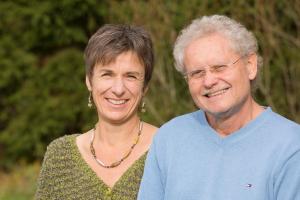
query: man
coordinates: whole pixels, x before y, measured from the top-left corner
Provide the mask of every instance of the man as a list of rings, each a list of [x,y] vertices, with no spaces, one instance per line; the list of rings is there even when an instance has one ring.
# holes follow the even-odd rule
[[[194,20],[189,26],[182,31],[175,44],[174,53],[177,69],[185,76],[192,97],[195,103],[201,110],[175,118],[161,127],[154,140],[147,159],[138,199],[143,200],[282,200],[300,200],[300,126],[293,122],[273,112],[270,107],[264,107],[255,102],[251,94],[262,62],[257,52],[257,42],[254,36],[244,26],[225,16],[213,15]]]

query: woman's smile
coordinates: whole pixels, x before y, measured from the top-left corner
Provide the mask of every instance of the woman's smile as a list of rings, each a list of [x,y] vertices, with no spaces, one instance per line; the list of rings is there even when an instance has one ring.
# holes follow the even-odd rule
[[[128,100],[122,99],[117,100],[117,99],[106,98],[108,102],[114,105],[121,105],[125,104]]]

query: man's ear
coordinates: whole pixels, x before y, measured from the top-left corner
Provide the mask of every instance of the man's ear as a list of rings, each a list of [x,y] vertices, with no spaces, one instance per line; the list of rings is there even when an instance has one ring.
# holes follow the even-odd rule
[[[86,74],[86,85],[89,91],[92,91],[92,85],[90,81],[90,79]]]
[[[257,75],[258,68],[257,63],[257,57],[256,53],[254,53],[250,55],[247,58],[247,63],[246,67],[247,67],[248,76],[249,80],[254,80]]]

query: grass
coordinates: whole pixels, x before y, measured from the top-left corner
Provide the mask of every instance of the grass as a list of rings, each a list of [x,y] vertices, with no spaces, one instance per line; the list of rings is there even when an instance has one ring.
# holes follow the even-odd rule
[[[14,169],[9,173],[0,172],[0,200],[30,200],[34,198],[34,194],[36,189],[36,183],[39,172],[40,166],[38,163],[33,163],[35,164],[27,165],[21,164],[21,165],[14,167]]]

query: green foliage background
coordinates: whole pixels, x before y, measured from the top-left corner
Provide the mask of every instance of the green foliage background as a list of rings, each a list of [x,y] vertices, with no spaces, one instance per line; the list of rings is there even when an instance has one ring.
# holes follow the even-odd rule
[[[16,0],[12,1],[2,0],[0,4],[0,168],[10,169],[15,163],[21,161],[30,162],[41,159],[49,142],[62,135],[85,131],[92,127],[97,120],[95,111],[87,109],[87,100],[88,94],[84,82],[85,76],[83,58],[83,51],[89,37],[102,25],[106,23],[124,23],[144,26],[151,33],[155,45],[156,63],[154,74],[146,100],[148,112],[143,116],[144,120],[159,126],[164,122],[177,115],[192,111],[195,107],[190,97],[186,84],[180,74],[173,68],[172,50],[173,44],[179,31],[193,19],[202,15],[217,14],[224,14],[234,18],[244,24],[255,33],[259,41],[260,51],[264,59],[264,66],[262,70],[262,79],[256,94],[256,98],[261,104],[271,106],[274,110],[295,121],[300,122],[299,98],[300,94],[300,58],[299,54],[300,46],[300,2],[296,0],[251,0],[247,1],[231,0],[191,0],[187,1],[169,0],[118,1],[114,0],[62,0],[58,1],[46,0]]]

